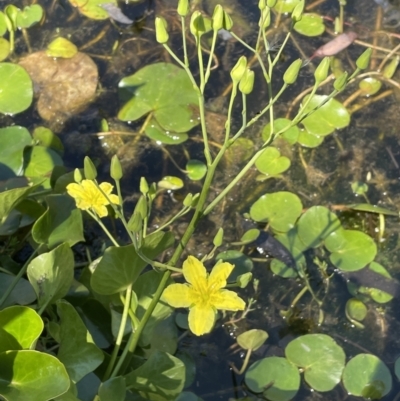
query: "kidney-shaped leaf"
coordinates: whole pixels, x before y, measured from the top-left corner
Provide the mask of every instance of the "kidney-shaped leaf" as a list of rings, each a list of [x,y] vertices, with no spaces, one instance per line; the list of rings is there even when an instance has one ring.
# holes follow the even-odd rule
[[[35,346],[37,340],[42,332],[44,325],[41,318],[33,309],[22,306],[12,306],[0,311],[0,352],[11,350],[29,349]]]
[[[10,294],[5,301],[2,306],[3,308],[9,306],[16,304],[23,305],[27,305],[32,303],[36,299],[36,295],[29,281],[23,278],[20,278]],[[0,294],[4,294],[8,289],[11,285],[15,277],[9,274],[0,273]]]
[[[157,122],[162,128],[176,132],[185,132],[198,124],[198,121],[193,114],[194,108],[197,104],[197,95],[189,78],[184,70],[172,64],[164,63],[157,63],[145,67],[141,69],[133,75],[124,78],[119,82],[119,87],[129,89],[133,96],[123,107],[118,114],[118,118],[124,121],[134,121],[151,112]]]
[[[20,29],[24,29],[28,28],[37,23],[40,22],[43,16],[43,8],[38,4],[32,4],[34,5],[24,7],[24,9],[18,12],[16,20],[16,24]]]
[[[78,8],[79,12],[89,18],[97,20],[103,20],[109,18],[109,13],[99,5],[106,3],[110,3],[117,6],[117,0],[69,0],[72,6]]]
[[[277,357],[270,357],[259,360],[250,366],[245,375],[245,381],[250,390],[256,393],[264,392],[264,396],[269,400],[274,401],[287,401],[293,399],[297,392],[300,386],[300,375],[298,369],[285,358]]]
[[[355,396],[363,397],[374,400],[379,399],[388,394],[392,387],[392,377],[390,372],[386,365],[376,356],[369,354],[359,354],[350,360],[347,364],[343,372],[343,384],[347,391]]]
[[[249,349],[254,350],[254,351],[261,347],[267,339],[268,337],[268,333],[263,330],[257,329],[252,329],[240,334],[237,338],[237,341],[240,346],[244,349],[248,350]]]
[[[282,156],[280,152],[277,148],[271,146],[266,148],[257,160],[255,164],[257,169],[263,174],[269,177],[278,175],[284,172],[289,168],[291,163],[289,158]]]
[[[303,120],[302,123],[308,132],[314,135],[324,136],[330,134],[336,129],[347,127],[350,122],[350,115],[346,108],[341,103],[335,99],[330,99],[321,107]],[[304,111],[307,113],[320,105],[328,97],[324,95],[314,95]],[[307,101],[310,95],[309,95],[304,98],[304,103]]]
[[[311,37],[318,36],[322,34],[325,30],[324,20],[320,15],[311,13],[312,14],[303,14],[301,20],[295,23],[294,30],[303,35]]]
[[[0,394],[6,401],[48,401],[66,392],[70,385],[70,380],[64,366],[58,359],[51,355],[31,350],[21,350],[19,351],[8,351],[0,354]]]
[[[260,222],[268,222],[274,230],[281,232],[285,232],[291,229],[300,215],[303,207],[299,198],[293,193],[282,191],[261,196],[251,207],[250,211],[250,215],[253,220]]]
[[[330,336],[323,334],[308,334],[297,338],[289,343],[285,350],[286,357],[291,362],[304,369],[305,379],[308,384],[314,389],[318,391],[330,391],[339,383],[345,364],[345,354],[342,348],[336,344]]]

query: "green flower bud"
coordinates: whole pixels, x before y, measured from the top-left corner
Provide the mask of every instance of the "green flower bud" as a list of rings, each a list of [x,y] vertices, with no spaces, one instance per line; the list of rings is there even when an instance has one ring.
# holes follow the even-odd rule
[[[147,182],[145,178],[146,177],[141,177],[140,182],[140,192],[144,195],[146,195],[148,193],[149,189],[148,183]]]
[[[396,71],[397,68],[400,60],[400,58],[398,55],[395,59],[394,57],[389,64],[385,66],[384,70],[383,71],[383,76],[389,79],[391,79]]]
[[[291,64],[285,72],[283,78],[283,80],[286,85],[290,85],[296,82],[300,69],[301,68],[303,63],[301,59],[297,59]]]
[[[302,19],[302,15],[304,10],[305,4],[304,0],[301,0],[295,7],[292,13],[291,17],[293,22],[295,23],[301,20]]]
[[[4,13],[6,17],[6,24],[8,31],[16,31],[17,29],[17,22],[16,24],[18,14],[20,13],[20,9],[15,6],[11,4],[5,7],[4,12]]]
[[[278,0],[267,0],[266,3],[269,8],[272,8],[276,5],[277,1]]]
[[[223,28],[224,29],[228,31],[230,31],[231,30],[233,25],[233,21],[229,14],[224,10]]]
[[[139,199],[135,207],[134,213],[139,213],[142,218],[145,219],[147,216],[148,211],[146,198],[142,195]]]
[[[243,94],[247,95],[251,93],[253,89],[254,83],[254,71],[248,69],[247,68],[239,84],[239,89]]]
[[[327,78],[329,72],[330,62],[330,58],[328,57],[324,57],[322,61],[319,64],[314,73],[315,80],[318,84],[319,83],[323,81]]]
[[[156,41],[161,44],[164,44],[168,42],[169,36],[167,30],[167,25],[166,20],[162,17],[156,17],[155,21]]]
[[[248,272],[238,276],[236,279],[236,285],[240,288],[246,288],[246,287],[249,283],[252,280],[253,276],[251,272]]]
[[[368,48],[360,55],[356,61],[356,67],[362,70],[368,68],[372,52],[372,48]]]
[[[76,183],[80,183],[82,180],[83,179],[80,169],[76,168],[74,171],[74,180]]]
[[[193,35],[197,38],[204,34],[206,30],[204,19],[200,11],[197,10],[193,12],[190,23],[190,30]]]
[[[186,207],[190,207],[192,203],[193,199],[193,195],[190,193],[188,193],[185,197],[183,201],[183,205]]]
[[[259,0],[258,7],[260,10],[264,10],[265,9],[267,5],[266,0]]]
[[[230,74],[233,82],[234,84],[238,84],[242,78],[246,70],[247,66],[247,59],[245,56],[241,56],[234,67],[232,69]]]
[[[222,244],[223,243],[224,231],[222,227],[221,226],[218,230],[218,231],[214,238],[213,243],[215,247],[220,247]]]
[[[128,229],[132,232],[134,233],[138,233],[142,230],[142,226],[143,220],[140,214],[135,210],[128,222],[127,225]]]
[[[337,79],[336,78],[333,85],[335,90],[340,91],[341,91],[345,88],[347,83],[348,74],[347,72],[343,72]]]
[[[259,24],[260,27],[265,30],[270,25],[271,19],[271,15],[270,8],[266,7],[261,12],[261,14]]]
[[[180,16],[185,17],[189,12],[189,1],[187,0],[179,0],[178,3],[177,12]]]
[[[118,181],[122,178],[123,174],[122,167],[117,155],[114,155],[111,160],[111,164],[110,173],[111,177],[116,181]]]
[[[86,179],[90,180],[94,180],[97,176],[97,170],[95,166],[91,160],[87,155],[84,159],[84,174]]]
[[[218,30],[222,29],[223,25],[224,16],[224,12],[223,7],[219,4],[218,3],[215,7],[214,12],[212,18],[212,24],[213,30]]]

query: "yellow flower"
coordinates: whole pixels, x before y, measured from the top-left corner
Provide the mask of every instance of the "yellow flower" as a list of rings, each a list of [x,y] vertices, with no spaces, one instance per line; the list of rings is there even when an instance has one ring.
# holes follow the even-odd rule
[[[76,200],[76,205],[79,209],[86,210],[90,209],[96,213],[100,217],[107,216],[107,210],[106,205],[110,204],[110,203],[100,190],[96,186],[92,180],[82,180],[80,184],[74,183],[67,185],[67,193]],[[114,187],[109,183],[105,182],[98,185],[108,197],[113,204],[119,204],[119,199],[117,195],[111,193]]]
[[[208,275],[204,266],[199,260],[190,255],[183,264],[183,274],[188,284],[171,284],[164,290],[162,299],[170,305],[176,308],[181,307],[187,307],[190,309],[189,316],[189,326],[191,331],[198,336],[208,333],[212,330],[215,322],[217,309],[233,311],[244,310],[246,304],[235,292],[223,289],[227,284],[227,279],[234,267],[232,264],[225,262],[216,264],[210,274]]]

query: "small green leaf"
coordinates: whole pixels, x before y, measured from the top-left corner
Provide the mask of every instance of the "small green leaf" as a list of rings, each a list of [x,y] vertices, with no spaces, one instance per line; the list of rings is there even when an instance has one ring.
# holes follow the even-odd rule
[[[157,183],[158,187],[162,189],[170,190],[174,191],[183,188],[184,184],[182,180],[178,177],[170,176],[166,176],[161,180]]]
[[[192,159],[191,161],[190,159],[186,165],[186,169],[188,176],[190,179],[195,181],[200,180],[204,177],[207,171],[207,166],[202,162],[198,160]]]
[[[23,278],[20,278],[17,284],[12,291],[5,301],[2,306],[3,308],[8,306],[17,304],[22,305],[28,305],[36,300],[36,295],[29,281]],[[11,285],[15,277],[9,274],[0,273],[0,294],[4,294],[8,289]]]
[[[296,143],[299,135],[299,128],[295,125],[288,128],[291,124],[291,120],[284,118],[279,118],[274,121],[274,127],[273,134],[283,131],[279,137],[283,138],[292,145]],[[264,141],[268,141],[271,133],[271,125],[269,122],[263,129],[262,133],[262,137]]]
[[[303,146],[306,147],[311,148],[315,148],[319,146],[323,142],[324,138],[323,136],[313,134],[304,129],[301,129],[298,138],[298,143]]]
[[[278,0],[275,5],[274,8],[277,12],[282,13],[291,13],[294,9],[301,1],[302,0]]]
[[[100,384],[98,395],[99,397],[99,401],[125,401],[126,393],[126,387],[125,380],[122,376],[118,376],[110,379]]]
[[[367,314],[367,308],[363,302],[356,298],[350,298],[346,303],[346,315],[347,315],[352,319],[353,319],[357,321],[363,321]]]
[[[302,19],[294,24],[294,30],[303,35],[310,37],[319,36],[323,34],[325,30],[324,20],[320,15],[316,14],[308,14],[306,13],[302,15]]]
[[[7,31],[6,15],[1,11],[0,12],[0,36],[3,36]]]
[[[350,204],[345,206],[347,207],[354,210],[381,214],[393,216],[399,216],[399,212],[393,211],[390,210],[385,208],[374,205],[368,204]]]
[[[109,15],[106,10],[99,6],[105,3],[110,3],[113,5],[117,6],[117,1],[115,0],[69,0],[69,1],[73,7],[77,7],[80,13],[84,15],[89,18],[97,20],[104,20],[109,18]]]
[[[382,86],[382,82],[379,80],[375,78],[371,77],[366,77],[368,78],[365,78],[359,82],[359,87],[362,92],[363,96],[371,96],[375,94],[380,90]]]
[[[58,37],[51,42],[47,47],[46,52],[47,56],[56,58],[60,57],[61,58],[71,58],[77,54],[78,49],[73,43],[66,39],[62,37]]]
[[[246,350],[252,349],[251,350],[255,351],[261,347],[265,342],[268,338],[268,333],[263,330],[256,329],[252,329],[240,334],[236,339],[240,347]]]
[[[20,11],[17,15],[16,22],[17,27],[21,29],[25,29],[30,27],[39,22],[40,22],[43,17],[44,12],[42,7],[38,4],[32,4],[34,5],[24,7],[24,9]]]
[[[277,148],[273,147],[267,147],[258,158],[255,163],[256,167],[260,172],[268,177],[277,176],[284,172],[289,168],[291,163],[289,159],[285,156],[281,156],[280,152]]]
[[[10,52],[10,45],[9,41],[1,37],[0,38],[0,62],[6,59],[8,56]]]

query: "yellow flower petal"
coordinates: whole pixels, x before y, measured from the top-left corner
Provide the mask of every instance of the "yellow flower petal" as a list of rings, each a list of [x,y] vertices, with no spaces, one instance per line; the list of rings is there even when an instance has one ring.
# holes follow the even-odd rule
[[[211,307],[203,307],[196,305],[190,309],[189,316],[189,328],[195,335],[199,336],[210,332],[214,325],[216,317],[216,311]]]
[[[187,285],[183,284],[170,284],[164,291],[162,295],[162,300],[166,302],[171,306],[176,308],[181,307],[188,307],[192,306],[193,302],[192,292],[191,288]]]
[[[106,207],[107,206],[101,205],[92,205],[92,207],[93,209],[100,218],[104,217],[108,215],[108,211]]]
[[[119,203],[119,197],[117,195],[113,194],[109,194],[108,196],[111,202],[111,203],[116,204],[118,205]]]
[[[226,262],[223,262],[216,265],[215,265],[210,274],[208,281],[209,289],[212,291],[218,290],[226,286],[227,284],[226,280],[234,268],[234,265],[231,264]]]
[[[207,273],[205,268],[203,264],[196,258],[192,256],[188,256],[188,257],[184,262],[182,267],[184,276],[187,282],[195,286],[199,279],[202,281],[207,278]]]
[[[99,184],[99,186],[107,195],[111,194],[111,193],[113,189],[113,185],[111,185],[111,184],[107,182],[102,182],[104,183]]]
[[[244,310],[246,305],[243,299],[240,298],[235,292],[228,290],[221,290],[212,294],[211,294],[209,302],[213,307],[220,310],[224,310],[235,311]]]

